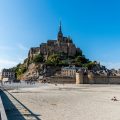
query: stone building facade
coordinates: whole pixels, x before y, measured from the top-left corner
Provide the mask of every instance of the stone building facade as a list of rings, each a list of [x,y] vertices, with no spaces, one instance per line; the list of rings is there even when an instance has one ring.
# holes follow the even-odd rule
[[[41,46],[32,48],[29,50],[28,57],[31,61],[35,55],[38,54],[42,54],[45,58],[46,60],[48,56],[54,54],[59,53],[63,53],[67,55],[68,56],[75,56],[77,52],[80,52],[80,50],[78,47],[77,49],[71,38],[69,37],[64,37],[63,32],[62,34],[62,29],[61,24],[60,22],[59,31],[57,36],[57,40],[48,40],[47,43],[43,43],[39,45]]]
[[[8,78],[10,80],[15,80],[16,78],[15,72],[14,72],[10,69],[3,69],[1,73],[1,79],[6,78]]]
[[[82,67],[69,66],[67,67],[62,67],[61,70],[61,76],[64,77],[68,77],[75,78],[76,76],[76,72],[82,69],[80,68]]]

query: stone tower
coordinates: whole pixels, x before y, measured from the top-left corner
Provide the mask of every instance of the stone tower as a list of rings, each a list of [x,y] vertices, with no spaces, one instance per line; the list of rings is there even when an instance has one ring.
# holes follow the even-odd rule
[[[63,40],[63,35],[62,31],[61,20],[60,23],[58,35],[57,37],[58,39],[58,43],[61,43]]]

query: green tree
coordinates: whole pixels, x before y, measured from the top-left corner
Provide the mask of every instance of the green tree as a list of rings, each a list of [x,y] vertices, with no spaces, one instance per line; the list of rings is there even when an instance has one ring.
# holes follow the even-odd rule
[[[25,66],[21,65],[20,67],[16,69],[16,73],[18,77],[19,76],[26,72],[27,68]]]
[[[69,65],[67,60],[63,60],[59,61],[59,66],[68,66]]]
[[[90,70],[94,69],[92,68],[96,66],[95,62],[90,62],[84,65],[84,66],[88,68]]]
[[[43,62],[43,56],[40,54],[36,55],[33,59],[33,63],[36,63]]]
[[[89,62],[89,59],[85,59],[87,58],[83,55],[82,56],[78,56],[75,58],[75,62],[78,63],[84,64]]]
[[[54,55],[50,55],[47,60],[46,63],[46,64],[51,65],[55,65],[55,66],[59,64],[60,60],[60,55],[58,54],[52,54]]]
[[[78,56],[82,56],[83,52],[82,54],[82,50],[78,51],[80,52],[77,51],[75,56],[77,57]]]

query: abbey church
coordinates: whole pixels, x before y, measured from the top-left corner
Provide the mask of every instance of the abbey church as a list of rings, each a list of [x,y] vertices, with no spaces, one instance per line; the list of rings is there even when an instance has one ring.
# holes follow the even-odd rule
[[[32,47],[29,51],[28,56],[29,60],[32,60],[36,54],[41,54],[43,55],[46,60],[48,56],[54,54],[62,53],[68,56],[75,56],[76,54],[76,53],[80,52],[80,49],[76,47],[71,38],[69,37],[65,37],[62,32],[62,27],[60,22],[59,30],[57,36],[57,40],[48,40],[47,43],[41,43],[39,47]]]

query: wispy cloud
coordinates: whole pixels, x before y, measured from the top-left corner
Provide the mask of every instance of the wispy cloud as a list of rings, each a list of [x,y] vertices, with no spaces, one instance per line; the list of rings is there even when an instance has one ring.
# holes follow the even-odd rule
[[[1,69],[5,68],[9,68],[14,66],[18,64],[16,61],[9,60],[1,59],[0,60],[0,72],[1,70]]]
[[[8,46],[4,45],[0,45],[0,50],[13,50],[15,48]]]
[[[25,51],[23,50],[28,50],[28,48],[22,44],[20,43],[17,45],[19,49]]]
[[[110,69],[115,68],[116,69],[120,69],[120,62],[101,62],[101,64],[106,66],[106,67]]]
[[[19,48],[19,49],[24,51],[28,50],[28,48],[22,44],[20,43],[14,46],[15,47],[11,46],[5,45],[0,45],[0,50],[13,50]]]
[[[25,54],[24,56],[24,51],[27,52],[28,50],[28,48],[21,44],[16,44],[16,46],[15,44],[13,48],[13,46],[4,45],[0,45],[0,54],[1,52],[0,60],[0,72],[1,70],[1,69],[5,68],[9,68],[17,65],[18,64],[23,62],[25,58],[24,59]],[[8,54],[9,52],[9,56]],[[19,54],[20,53],[22,54]]]
[[[17,63],[18,62],[8,60],[0,59],[0,64],[6,64],[13,65]]]

